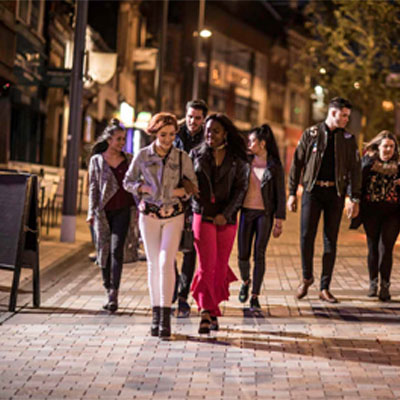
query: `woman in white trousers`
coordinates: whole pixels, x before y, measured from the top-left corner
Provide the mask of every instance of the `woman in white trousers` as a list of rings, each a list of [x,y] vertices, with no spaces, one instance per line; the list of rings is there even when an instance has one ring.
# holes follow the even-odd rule
[[[148,265],[148,283],[153,313],[151,336],[167,337],[171,335],[170,319],[172,300],[175,282],[175,274],[174,263],[181,237],[184,223],[184,208],[183,201],[193,194],[197,194],[197,179],[193,169],[192,161],[186,153],[174,147],[173,144],[178,127],[177,120],[173,114],[167,113],[159,113],[154,116],[148,126],[147,132],[155,137],[154,142],[140,150],[128,169],[124,181],[124,188],[139,198],[139,227],[143,241]],[[182,184],[183,177],[186,182],[184,188]]]

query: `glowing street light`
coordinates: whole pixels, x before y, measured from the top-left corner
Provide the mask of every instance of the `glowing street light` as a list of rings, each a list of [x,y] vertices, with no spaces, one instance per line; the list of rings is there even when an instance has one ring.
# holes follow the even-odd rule
[[[208,29],[205,28],[200,31],[200,37],[204,38],[208,38],[212,36],[212,31]]]

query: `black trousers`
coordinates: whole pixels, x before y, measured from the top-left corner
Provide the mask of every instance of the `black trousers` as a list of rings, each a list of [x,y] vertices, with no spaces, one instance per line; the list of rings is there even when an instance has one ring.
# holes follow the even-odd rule
[[[254,264],[252,284],[252,294],[259,295],[265,272],[265,256],[266,250],[271,233],[273,221],[273,215],[266,215],[263,210],[246,209],[242,209],[240,216],[238,235],[238,253],[240,274],[243,281],[248,281],[250,277],[250,260],[252,244],[255,236],[253,256]]]
[[[107,262],[106,267],[102,269],[103,285],[107,290],[112,289],[118,290],[120,285],[123,263],[123,254],[125,241],[129,227],[130,221],[130,208],[119,209],[118,210],[106,211],[106,215],[110,228],[110,253]]]
[[[321,187],[315,186],[311,192],[304,191],[302,197],[301,220],[301,253],[303,276],[304,279],[309,279],[313,277],[313,263],[315,239],[321,214],[323,212],[323,242],[324,248],[322,262],[322,272],[320,282],[320,290],[329,289],[330,285],[336,256],[337,240],[344,204],[344,196],[338,196],[335,187]]]
[[[196,252],[194,246],[192,252],[185,252],[183,255],[183,260],[181,269],[181,273],[179,276],[179,289],[178,296],[187,299],[189,294],[191,285],[193,278],[195,270],[196,262]],[[189,207],[185,212],[185,220],[186,218],[191,225],[193,218],[193,213]]]
[[[400,231],[400,209],[390,204],[380,204],[367,203],[367,205],[363,205],[362,212],[362,218],[365,231],[367,236],[368,252],[368,266],[370,281],[378,282],[379,274],[382,282],[390,282],[393,260],[393,249],[398,235]]]

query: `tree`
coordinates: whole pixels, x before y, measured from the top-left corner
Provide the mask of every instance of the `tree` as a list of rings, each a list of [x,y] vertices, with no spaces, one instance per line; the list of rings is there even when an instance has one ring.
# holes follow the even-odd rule
[[[387,86],[387,76],[396,68],[396,64],[399,60],[399,46],[400,0],[344,0],[316,1],[312,0],[305,10],[307,20],[306,27],[309,33],[309,37],[291,74],[309,77],[310,91],[316,83],[323,87],[327,99],[337,95],[347,98],[360,110],[366,122],[363,127],[364,139],[368,140],[377,134],[379,130],[391,128],[388,123],[391,118],[394,122],[394,111],[389,112],[382,109],[382,101],[388,101],[395,105],[400,99],[400,89]]]

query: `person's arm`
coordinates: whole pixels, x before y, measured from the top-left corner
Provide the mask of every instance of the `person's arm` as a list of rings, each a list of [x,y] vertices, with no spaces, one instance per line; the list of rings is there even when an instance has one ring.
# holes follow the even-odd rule
[[[289,195],[287,204],[289,211],[296,212],[297,210],[297,189],[299,184],[302,171],[304,167],[306,154],[306,141],[308,134],[308,130],[304,131],[296,148],[293,158],[292,163],[289,174]]]
[[[197,177],[195,173],[192,160],[186,152],[182,152],[182,174],[184,178],[184,182],[183,184],[187,193],[190,195],[194,195],[197,196],[199,192],[198,186],[198,182]]]
[[[248,163],[242,160],[237,159],[236,163],[237,163],[235,176],[229,202],[223,211],[222,214],[226,220],[229,220],[239,209],[243,203],[244,197],[248,188],[248,176],[249,168]]]
[[[133,160],[130,165],[125,175],[123,182],[123,186],[125,190],[131,193],[135,196],[140,197],[144,193],[150,193],[150,188],[144,184],[143,180],[141,177],[141,162],[142,156],[140,151]]]
[[[95,157],[92,156],[90,160],[89,166],[88,183],[88,205],[87,222],[92,224],[94,219],[95,214],[95,210],[98,208],[100,192],[99,187],[99,176],[98,165],[96,161]]]

